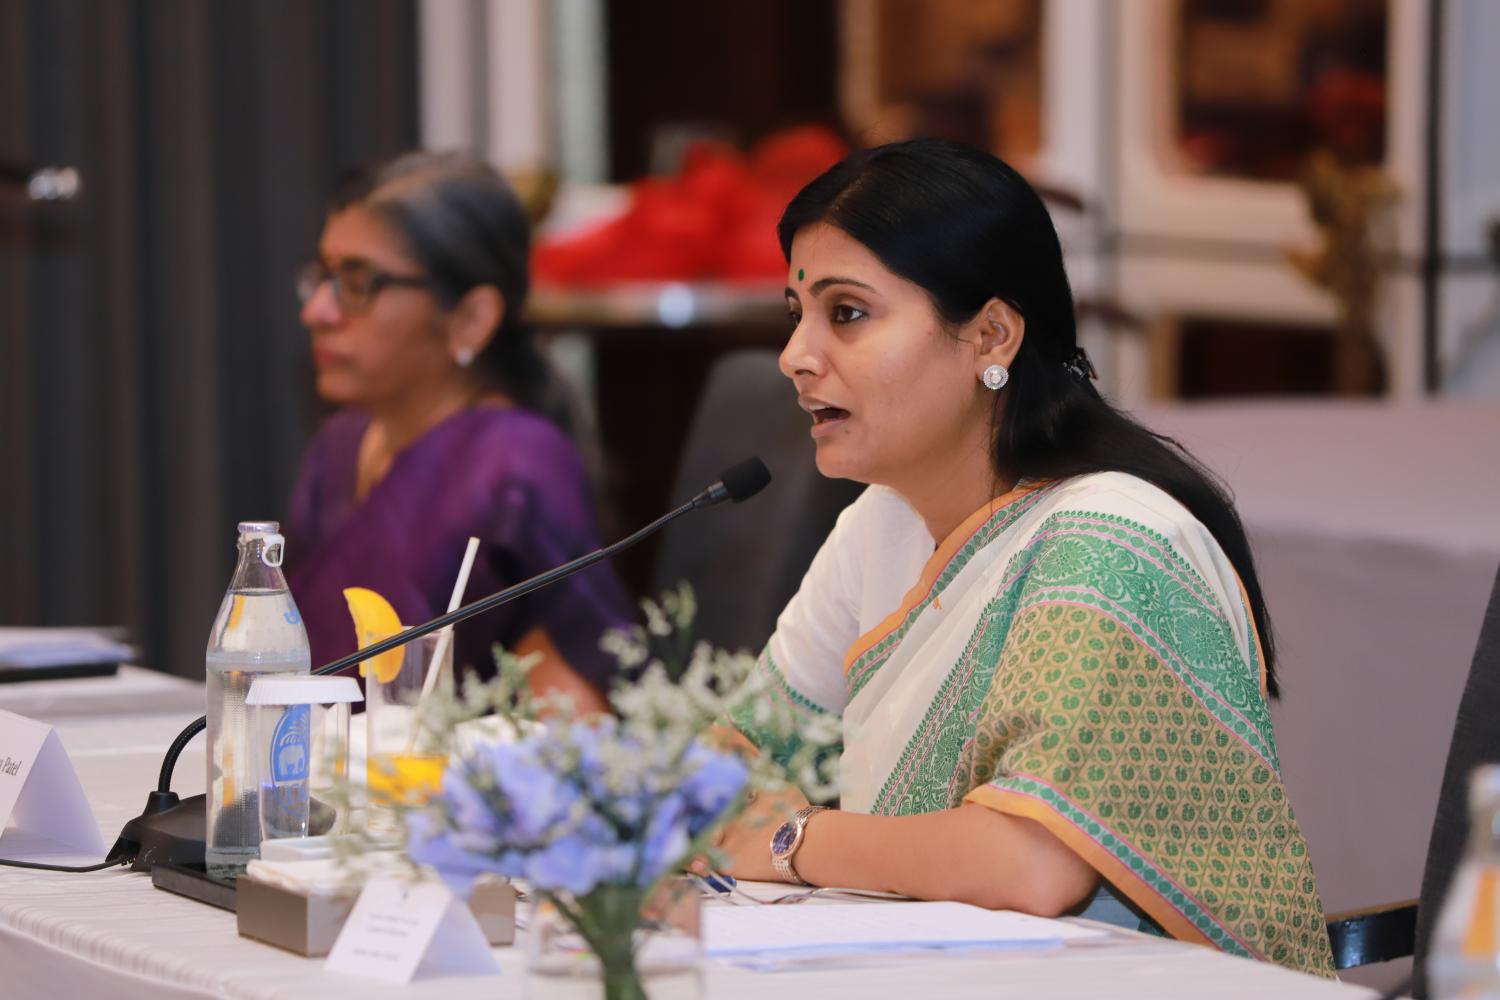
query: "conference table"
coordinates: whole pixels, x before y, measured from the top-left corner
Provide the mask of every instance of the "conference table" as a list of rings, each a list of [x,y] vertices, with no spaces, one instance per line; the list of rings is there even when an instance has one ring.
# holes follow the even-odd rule
[[[325,972],[322,963],[238,936],[234,915],[154,888],[148,876],[120,869],[75,875],[0,868],[0,998],[66,1000],[73,997],[150,998],[226,997],[266,1000],[404,997],[499,998],[547,995],[528,987],[521,947],[497,948],[500,975],[422,979],[403,987]],[[1310,977],[1190,945],[1110,928],[1110,934],[1054,950],[870,956],[775,971],[755,971],[712,959],[704,963],[704,997],[729,999],[778,995],[825,998],[942,997],[1174,998],[1349,998],[1374,996],[1369,990]],[[132,667],[112,678],[37,682],[0,686],[0,709],[20,712],[55,726],[81,779],[106,842],[111,844],[122,824],[139,811],[155,781],[163,747],[202,708],[202,685]],[[182,755],[173,787],[183,796],[203,791],[204,757],[200,738]]]

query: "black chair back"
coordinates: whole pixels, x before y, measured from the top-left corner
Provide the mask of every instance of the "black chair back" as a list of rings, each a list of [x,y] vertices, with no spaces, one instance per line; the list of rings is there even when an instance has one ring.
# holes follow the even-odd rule
[[[842,510],[864,489],[860,484],[824,478],[817,472],[809,416],[798,408],[791,383],[779,370],[776,352],[764,349],[726,353],[712,368],[684,450],[673,496],[686,498],[717,477],[726,466],[746,456],[759,455],[771,470],[772,482],[763,493],[741,505],[714,510],[674,524],[665,530],[653,578],[653,596],[685,579],[692,584],[698,601],[695,635],[720,647],[758,652],[769,637],[781,610],[795,593],[808,566]]]
[[[1478,765],[1500,761],[1500,574],[1497,574],[1466,685],[1459,705],[1424,870],[1416,928],[1414,996],[1420,1000],[1428,995],[1424,969],[1433,931],[1452,878],[1461,859],[1468,834],[1467,788],[1468,776]]]

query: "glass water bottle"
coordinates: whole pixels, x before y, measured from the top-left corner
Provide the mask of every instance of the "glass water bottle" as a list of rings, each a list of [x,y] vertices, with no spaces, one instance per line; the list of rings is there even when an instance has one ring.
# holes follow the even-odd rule
[[[284,541],[276,521],[255,521],[239,523],[238,563],[209,637],[206,660],[207,700],[207,814],[206,863],[210,876],[234,879],[258,853],[261,837],[255,735],[245,703],[252,682],[261,675],[309,672],[310,656],[306,631],[281,569]]]

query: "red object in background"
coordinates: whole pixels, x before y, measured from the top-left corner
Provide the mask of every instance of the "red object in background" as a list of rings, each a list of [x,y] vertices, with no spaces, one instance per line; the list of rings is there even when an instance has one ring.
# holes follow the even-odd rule
[[[724,143],[696,142],[685,151],[680,174],[670,178],[645,178],[631,183],[629,206],[624,214],[571,237],[539,244],[533,256],[533,270],[539,284],[594,286],[630,281],[688,281],[711,280],[754,282],[781,280],[786,269],[774,229],[786,204],[802,186],[843,157],[848,149],[832,131],[820,126],[798,126],[769,136],[754,147],[748,157]]]
[[[1331,68],[1321,73],[1303,96],[1306,113],[1328,145],[1343,158],[1362,163],[1376,163],[1383,154],[1387,103],[1384,79],[1372,74],[1343,68]]]

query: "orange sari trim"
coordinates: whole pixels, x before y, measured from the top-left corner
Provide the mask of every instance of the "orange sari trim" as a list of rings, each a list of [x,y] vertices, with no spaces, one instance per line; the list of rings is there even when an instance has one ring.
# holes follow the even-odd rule
[[[1194,924],[1094,840],[1045,804],[1027,796],[982,784],[967,794],[964,801],[978,804],[1001,813],[1031,820],[1040,824],[1140,907],[1172,938],[1212,947],[1211,943]]]
[[[1044,482],[1034,482],[1014,489],[987,502],[970,515],[944,539],[924,566],[917,583],[906,593],[898,607],[873,628],[855,640],[844,658],[844,671],[846,675],[857,660],[900,626],[913,609],[923,602],[932,591],[942,572],[969,540],[999,511],[1044,485]]]

